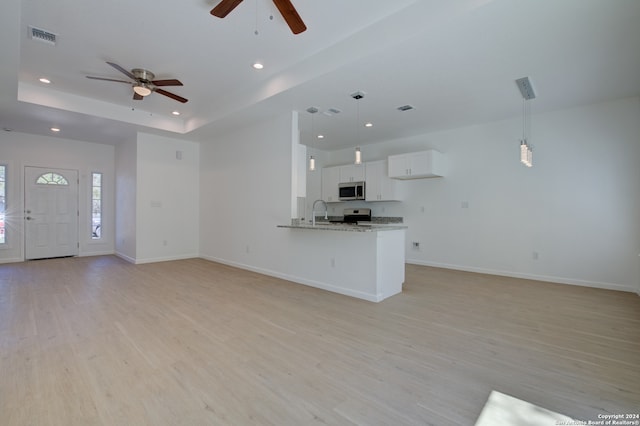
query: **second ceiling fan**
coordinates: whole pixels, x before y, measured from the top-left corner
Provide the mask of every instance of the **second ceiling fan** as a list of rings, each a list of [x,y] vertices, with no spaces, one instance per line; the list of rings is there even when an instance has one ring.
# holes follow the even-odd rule
[[[305,25],[294,6],[292,4],[290,0],[273,0],[273,2],[279,10],[285,21],[293,33],[294,34],[299,34],[303,32],[307,29]],[[222,0],[216,7],[212,9],[210,13],[214,16],[221,18],[225,17],[240,4],[243,0]]]

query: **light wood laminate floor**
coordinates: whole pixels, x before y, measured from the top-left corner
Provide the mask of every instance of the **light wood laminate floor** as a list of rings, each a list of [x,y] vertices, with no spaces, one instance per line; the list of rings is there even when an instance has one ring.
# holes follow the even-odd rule
[[[43,260],[0,266],[0,424],[5,425],[323,425],[473,425],[492,389],[575,418],[595,421],[599,414],[638,413],[640,406],[640,297],[633,294],[408,265],[403,293],[376,304],[197,259],[134,266],[113,256]]]

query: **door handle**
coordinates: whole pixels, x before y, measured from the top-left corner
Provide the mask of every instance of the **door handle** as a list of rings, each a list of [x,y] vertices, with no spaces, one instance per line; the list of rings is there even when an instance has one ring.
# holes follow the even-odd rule
[[[28,216],[24,219],[29,220],[33,220],[33,218],[29,216]]]

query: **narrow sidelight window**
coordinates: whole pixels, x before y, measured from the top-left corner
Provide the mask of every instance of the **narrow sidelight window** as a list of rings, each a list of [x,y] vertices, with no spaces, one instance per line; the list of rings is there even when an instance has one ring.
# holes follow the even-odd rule
[[[100,239],[102,230],[101,226],[102,218],[102,173],[94,172],[92,174],[92,212],[91,239]]]
[[[0,164],[0,244],[6,244],[5,229],[5,217],[6,195],[6,166]]]

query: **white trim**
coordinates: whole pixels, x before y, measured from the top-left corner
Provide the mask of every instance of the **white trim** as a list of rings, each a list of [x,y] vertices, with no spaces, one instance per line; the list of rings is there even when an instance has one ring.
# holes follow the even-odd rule
[[[590,281],[561,277],[549,276],[490,269],[466,266],[424,261],[413,259],[406,259],[406,263],[411,264],[471,272],[493,275],[504,276],[539,281],[588,287],[628,292],[638,293],[637,289],[629,285],[625,285]]]
[[[8,250],[13,248],[11,241],[11,236],[7,232],[7,205],[12,204],[10,203],[13,193],[10,197],[9,178],[9,174],[12,168],[9,161],[0,163],[0,167],[5,167],[4,193],[5,200],[4,223],[5,228],[4,237],[4,242],[0,244],[0,250]]]
[[[134,259],[133,263],[137,264],[141,264],[161,262],[190,259],[197,258],[199,257],[198,254],[187,254],[189,255],[173,256],[162,257],[152,258],[138,259]]]
[[[4,259],[0,259],[0,264],[13,263],[17,263],[22,262],[25,260],[21,258],[6,258]]]
[[[114,254],[118,257],[130,263],[134,264],[136,263],[135,259],[123,254],[124,253],[115,252]]]
[[[110,255],[114,255],[115,253],[111,250],[104,250],[100,251],[83,251],[79,253],[78,257],[86,257],[97,256]]]

